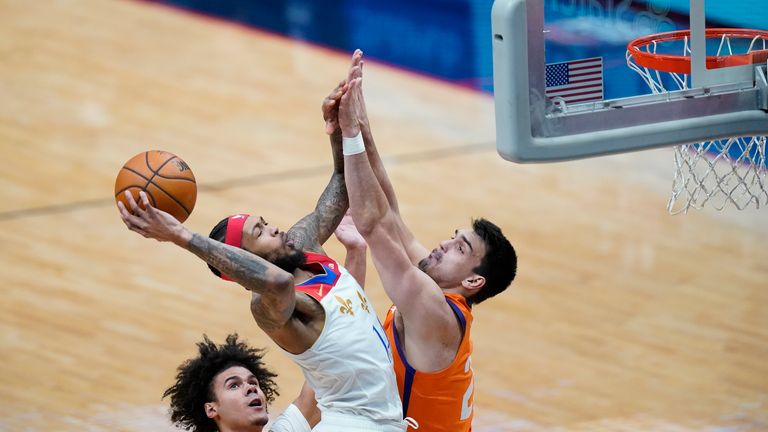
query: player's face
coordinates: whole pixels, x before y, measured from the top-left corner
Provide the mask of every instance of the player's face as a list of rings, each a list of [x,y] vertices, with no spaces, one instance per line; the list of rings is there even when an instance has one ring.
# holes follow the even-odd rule
[[[474,274],[473,269],[479,266],[486,252],[486,246],[482,239],[471,229],[456,230],[451,238],[443,241],[425,258],[419,262],[419,268],[426,273],[442,288],[448,288],[457,286],[466,278]]]
[[[242,248],[273,262],[278,258],[290,254],[294,251],[293,246],[293,242],[287,239],[285,232],[280,231],[277,227],[271,226],[261,217],[253,215],[247,218],[243,226],[243,231],[241,243]]]
[[[212,384],[215,401],[206,403],[206,414],[216,422],[221,430],[261,431],[268,422],[268,416],[266,398],[255,376],[247,368],[240,366],[232,366],[219,373],[214,379]]]

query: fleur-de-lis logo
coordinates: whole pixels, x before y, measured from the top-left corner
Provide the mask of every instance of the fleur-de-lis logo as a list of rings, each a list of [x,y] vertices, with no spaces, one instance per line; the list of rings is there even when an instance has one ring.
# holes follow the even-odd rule
[[[340,309],[339,309],[341,313],[346,314],[350,314],[350,315],[354,316],[354,312],[352,308],[352,303],[350,299],[344,299],[336,295],[335,297],[338,302],[341,303]]]
[[[367,299],[359,292],[361,291],[357,291],[357,294],[361,301],[361,305],[362,309],[366,312],[370,312],[369,309],[367,302]]]

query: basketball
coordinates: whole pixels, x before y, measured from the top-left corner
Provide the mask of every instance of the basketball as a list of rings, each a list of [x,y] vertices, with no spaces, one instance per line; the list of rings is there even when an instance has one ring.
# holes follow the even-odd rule
[[[130,212],[130,207],[124,195],[125,190],[131,191],[135,201],[142,207],[139,197],[139,191],[145,191],[151,205],[170,214],[181,222],[185,221],[193,210],[196,200],[197,190],[195,178],[189,166],[180,158],[172,153],[156,150],[150,150],[136,155],[126,162],[119,172],[115,182],[115,201],[121,201]]]

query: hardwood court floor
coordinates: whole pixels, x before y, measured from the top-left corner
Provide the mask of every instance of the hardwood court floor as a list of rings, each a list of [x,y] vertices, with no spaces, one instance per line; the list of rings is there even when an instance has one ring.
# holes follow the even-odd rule
[[[197,258],[173,246],[149,241],[124,229],[112,200],[113,180],[124,160],[146,149],[161,148],[182,156],[194,170],[200,186],[197,206],[186,226],[204,233],[225,214],[253,210],[284,229],[309,211],[330,174],[330,160],[319,109],[321,99],[343,76],[350,53],[339,53],[149,4],[118,0],[0,0],[0,322],[0,431],[170,431],[161,394],[172,381],[177,364],[191,355],[203,332],[219,341],[235,330],[255,345],[271,348],[267,359],[279,373],[282,395],[272,409],[277,414],[299,390],[301,374],[254,325],[248,310],[248,294],[237,286],[215,280]],[[699,212],[673,217],[664,212],[671,176],[671,151],[664,150],[550,165],[517,165],[502,161],[495,152],[492,97],[368,62],[365,89],[374,129],[408,222],[426,245],[435,245],[478,215],[498,222],[520,253],[520,276],[507,293],[476,308],[474,364],[476,379],[476,431],[663,430],[667,431],[768,430],[768,231],[764,212]],[[381,317],[388,304],[372,267],[366,281]],[[327,250],[339,257],[341,248],[332,239]]]

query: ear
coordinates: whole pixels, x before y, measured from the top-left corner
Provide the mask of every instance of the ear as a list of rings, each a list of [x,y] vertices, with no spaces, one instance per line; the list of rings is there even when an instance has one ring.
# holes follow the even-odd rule
[[[484,286],[486,281],[485,277],[476,274],[472,274],[472,275],[462,281],[462,287],[471,291],[474,293],[480,289]]]
[[[214,402],[206,402],[204,406],[205,411],[208,418],[214,419],[218,416],[217,409],[217,404]]]

